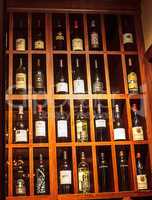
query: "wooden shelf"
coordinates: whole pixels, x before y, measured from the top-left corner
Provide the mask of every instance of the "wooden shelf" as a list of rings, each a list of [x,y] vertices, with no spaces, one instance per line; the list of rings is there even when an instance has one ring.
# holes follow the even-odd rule
[[[137,33],[141,32],[140,21],[137,10],[132,8],[129,11],[127,5],[125,5],[126,11],[117,10],[113,4],[114,10],[102,10],[99,12],[96,4],[97,9],[93,11],[77,9],[64,10],[60,5],[60,10],[52,9],[49,12],[46,8],[42,11],[41,9],[30,9],[30,11],[25,7],[8,9],[9,23],[9,48],[6,52],[8,59],[8,90],[6,94],[6,101],[8,104],[7,113],[8,111],[8,142],[6,145],[8,165],[8,193],[7,200],[55,200],[98,199],[115,199],[130,200],[134,197],[145,197],[152,196],[151,182],[149,177],[149,190],[140,192],[137,191],[136,174],[136,147],[146,146],[147,151],[145,156],[147,159],[146,167],[150,170],[152,167],[152,141],[151,133],[152,127],[150,113],[148,109],[149,104],[145,81],[146,79],[144,66],[142,61],[143,55],[143,48],[142,37]],[[29,165],[29,196],[19,197],[21,196],[13,196],[13,167],[14,151],[18,151],[27,149],[27,161]],[[49,182],[49,195],[34,195],[34,156],[33,151],[40,148],[48,150]],[[73,193],[61,195],[58,191],[58,155],[57,153],[58,149],[70,149],[71,154],[73,185]],[[13,119],[15,115],[13,106],[14,102],[20,101],[27,100],[27,117],[29,133],[29,143],[25,144],[13,144]],[[93,193],[83,194],[78,194],[77,166],[79,160],[77,154],[81,148],[88,152],[91,168],[92,166]],[[107,192],[99,193],[98,160],[97,150],[101,148],[106,148],[110,150],[111,162],[110,170],[113,172],[113,184],[111,192]],[[68,100],[70,118],[69,122],[71,138],[70,142],[64,142],[62,143],[56,142],[56,126],[55,122],[56,114],[55,103],[63,100]],[[34,120],[33,116],[34,108],[33,104],[36,100],[40,101],[43,100],[47,102],[46,110],[47,116],[48,139],[46,143],[33,143],[34,132],[33,127]],[[75,103],[80,100],[86,100],[89,114],[90,141],[81,143],[75,140],[76,135],[75,124]],[[117,149],[120,147],[129,148],[129,162],[132,177],[130,181],[131,191],[119,192],[119,186],[117,166]],[[109,141],[95,141],[94,112],[94,104],[95,100],[100,100],[106,102],[108,115],[107,119],[109,128],[108,133]],[[28,23],[28,34],[27,38],[28,50],[21,52],[14,50],[13,44],[14,40],[13,31],[14,13],[19,13],[25,11]],[[144,141],[132,141],[131,101],[143,101],[143,110],[145,122],[147,128],[145,134],[146,136]],[[26,58],[27,63],[28,93],[23,95],[14,94],[12,88],[15,78],[14,73],[16,68],[15,57],[21,55]],[[44,65],[46,76],[46,82],[47,94],[32,94],[32,88],[33,56],[44,56]],[[55,70],[54,57],[62,55],[66,57],[66,66],[69,89],[69,94],[55,94],[54,88],[55,82],[54,74]],[[124,110],[126,130],[128,139],[124,141],[113,141],[113,102],[124,102],[125,112]],[[144,86],[144,93],[129,95],[128,90],[127,69],[126,58],[128,55],[135,56],[139,61],[138,66],[139,70],[140,86]],[[82,16],[84,33],[84,51],[71,51],[70,20],[71,14],[77,13]],[[122,15],[124,13],[132,16],[136,21],[135,26],[137,50],[129,51],[125,51],[122,39]],[[32,50],[32,19],[33,13],[39,15],[43,14],[45,22],[45,50]],[[66,20],[65,30],[66,34],[66,50],[53,50],[53,17],[54,13],[57,15],[62,12]],[[73,94],[73,56],[79,56],[84,58],[82,68],[85,68],[85,74],[87,90],[87,94]],[[102,61],[103,73],[105,77],[105,87],[106,93],[102,94],[92,94],[92,76],[95,74],[91,67],[91,56],[98,56]],[[100,20],[100,31],[102,43],[102,48],[98,51],[89,50],[88,33],[88,15],[97,15]],[[109,50],[108,37],[106,30],[105,17],[114,13],[118,23],[117,34],[119,38],[119,48]],[[118,84],[120,90],[119,93],[113,93],[113,85],[111,81],[111,75],[116,78],[115,83]],[[116,77],[110,68],[118,68],[122,71]]]

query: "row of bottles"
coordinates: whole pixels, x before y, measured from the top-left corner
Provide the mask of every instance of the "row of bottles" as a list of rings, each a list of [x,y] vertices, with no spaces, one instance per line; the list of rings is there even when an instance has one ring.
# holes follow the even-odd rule
[[[28,49],[28,18],[26,14],[22,13],[17,13],[19,14],[14,14],[13,21],[14,21],[13,26],[13,42],[14,40],[13,48],[17,51],[24,51]],[[70,19],[69,24],[69,32],[71,44],[71,51],[81,51],[85,49],[85,38],[83,21],[83,17],[80,13],[79,15],[75,14],[68,15]],[[32,17],[31,29],[32,35],[31,33],[32,39],[32,50],[44,50],[46,47],[46,26],[49,24],[46,24],[45,17],[43,14],[33,14]],[[67,37],[66,33],[67,29],[66,26],[67,26],[66,22],[65,15],[59,14],[53,14],[52,27],[53,38],[52,36],[53,44],[53,50],[67,50]],[[103,50],[102,37],[102,31],[101,24],[100,15],[87,15],[87,30],[89,49],[92,50]],[[109,15],[105,15],[104,18],[105,28],[107,43],[107,50],[120,50],[120,43],[118,27],[118,21],[117,16]],[[133,16],[121,16],[122,24],[122,34],[121,39],[123,43],[125,51],[132,50],[136,50],[135,31],[134,29]],[[6,48],[8,48],[8,35],[6,32]]]
[[[26,143],[29,141],[28,124],[28,110],[27,101],[22,102],[14,101],[13,107],[13,124],[14,128],[13,137],[13,143]],[[71,122],[70,112],[69,101],[61,101],[57,100],[59,101],[55,101],[55,110],[56,138],[57,142],[71,142]],[[74,101],[74,107],[75,115],[74,113],[75,127],[75,140],[78,142],[84,142],[91,141],[90,128],[90,122],[91,118],[89,114],[89,110],[87,101],[80,101],[76,100],[78,101]],[[48,142],[48,128],[47,105],[47,101],[38,101],[34,100],[33,103],[33,142]],[[108,109],[107,105],[106,100],[94,100],[94,106],[93,104],[94,111],[93,115],[94,119],[95,141],[110,141],[110,129],[109,124]],[[126,123],[126,114],[124,101],[115,101],[113,108],[113,140],[128,140],[128,126]],[[146,128],[145,119],[143,113],[142,106],[139,111],[139,101],[131,101],[132,130],[131,133],[133,141],[142,141],[147,139],[146,134]]]
[[[58,193],[63,194],[70,193],[74,193],[74,187],[73,183],[74,179],[73,175],[72,156],[70,148],[57,148],[57,163],[58,189]],[[90,149],[85,148],[81,147],[77,150],[77,173],[78,193],[89,193],[94,191],[93,171],[92,164],[93,166],[92,159],[89,154]],[[99,192],[109,192],[114,191],[114,184],[113,186],[114,177],[112,167],[111,153],[110,148],[106,146],[101,148],[97,146],[97,166],[98,178]],[[48,153],[45,147],[42,151],[42,149],[38,149],[34,150],[35,155],[34,166],[34,188],[35,194],[39,195],[44,194],[48,194],[50,185],[49,178],[49,174]],[[23,150],[18,149],[13,162],[13,185],[14,195],[29,195],[29,166],[27,166],[28,159],[22,154],[27,152]],[[120,146],[116,150],[117,158],[117,171],[118,177],[119,191],[129,191],[133,189],[132,182],[132,169],[128,147]],[[136,160],[136,177],[137,189],[140,191],[148,189],[149,181],[149,172],[144,155],[142,151],[143,147],[137,145],[135,156]]]
[[[97,94],[105,94],[107,86],[106,83],[106,78],[104,66],[103,57],[101,56],[96,56],[90,55],[91,82],[92,88],[92,93]],[[72,58],[72,67],[73,89],[73,94],[86,94],[88,89],[87,84],[87,79],[86,72],[87,70],[85,66],[85,60],[84,56],[77,55],[79,56],[74,55]],[[54,57],[54,92],[57,94],[69,94],[69,86],[68,73],[67,62],[65,56],[59,55]],[[46,79],[47,78],[46,73],[45,61],[43,56],[33,56],[32,77],[33,93],[37,93],[41,94],[47,92]],[[13,74],[14,84],[13,89],[14,87],[14,93],[23,94],[27,93],[28,75],[28,66],[26,66],[26,59],[24,56],[20,57],[14,57],[14,70]],[[119,67],[121,61],[119,56],[119,59],[115,65],[115,60],[118,58],[114,56],[109,58],[109,74],[111,90],[111,93],[124,93],[124,82],[122,74],[122,68]],[[127,56],[126,59],[127,77],[129,94],[137,94],[141,92],[140,84],[140,77],[138,68],[137,64],[135,57]],[[120,75],[120,85],[112,74],[116,75]]]

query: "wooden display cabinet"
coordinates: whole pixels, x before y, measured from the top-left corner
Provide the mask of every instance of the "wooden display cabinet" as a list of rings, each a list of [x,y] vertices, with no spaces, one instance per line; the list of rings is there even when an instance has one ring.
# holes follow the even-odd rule
[[[8,27],[7,31],[8,39],[8,46],[6,50],[6,56],[8,68],[6,100],[6,123],[8,127],[5,132],[6,136],[6,190],[7,200],[19,200],[23,199],[36,200],[53,200],[100,199],[147,200],[152,196],[152,189],[151,174],[152,164],[151,115],[148,109],[148,92],[146,84],[145,67],[143,63],[143,43],[140,22],[140,16],[135,2],[127,4],[121,2],[118,6],[113,3],[100,3],[96,1],[86,5],[82,2],[80,8],[77,8],[78,3],[74,2],[73,7],[60,2],[60,6],[54,2],[38,1],[37,5],[30,8],[30,4],[25,1],[18,3],[14,1],[8,3]],[[13,131],[15,120],[15,110],[14,105],[22,103],[20,102],[25,102],[26,125],[28,128],[28,142],[17,144],[13,142],[14,133]],[[78,164],[80,161],[80,152],[83,150],[86,154],[87,160],[89,164],[91,177],[91,186],[90,193],[86,194],[82,194],[78,193]],[[27,180],[27,196],[15,196],[14,189],[15,172],[14,171],[14,161],[20,155],[24,158]],[[70,164],[72,169],[72,190],[70,194],[61,194],[59,184],[59,170],[63,155],[63,150],[67,150]],[[89,113],[87,120],[88,120],[89,140],[81,143],[76,141],[76,129],[75,124],[76,114],[81,100],[85,106],[85,113]],[[35,168],[38,164],[38,154],[43,151],[47,175],[47,195],[35,195]],[[95,132],[94,119],[94,115],[96,108],[96,102],[100,100],[104,107],[103,112],[105,113],[107,124],[107,141],[99,141]],[[129,191],[122,192],[119,189],[118,154],[120,149],[124,149],[128,160],[129,168],[129,178],[128,176]],[[63,103],[68,116],[68,132],[69,136],[67,141],[58,141],[56,137],[56,122],[59,104]],[[100,150],[104,151],[108,159],[110,173],[109,188],[109,192],[100,192],[100,180],[98,168],[99,162],[98,162]],[[43,141],[39,141],[35,140],[35,130],[34,121],[36,117],[37,102],[39,102],[43,104],[45,118],[47,122],[47,138]],[[144,128],[144,141],[133,141],[132,134],[132,114],[131,107],[133,103],[137,103],[138,107],[143,114],[141,117],[142,124]],[[141,151],[143,157],[148,179],[148,190],[142,191],[137,191],[136,172],[136,152]],[[15,94],[15,74],[19,61],[19,57],[23,57],[23,62],[27,72],[27,90],[25,94]],[[121,115],[126,131],[127,140],[123,141],[114,141],[114,127],[113,123],[114,119],[113,110],[116,103],[120,104]],[[77,56],[80,60],[80,66],[82,70],[85,84],[85,94],[73,94],[73,71],[75,71],[75,59]],[[37,94],[33,88],[33,75],[35,71],[36,60],[39,56],[45,79],[45,91],[41,94]],[[132,58],[134,67],[138,78],[138,83],[140,90],[138,94],[129,95],[127,78],[128,70],[128,57]],[[68,84],[68,94],[56,94],[55,87],[58,76],[58,62],[61,57],[63,59],[65,74]],[[71,39],[73,36],[73,18],[77,18],[80,23],[81,31],[81,37],[83,40],[83,51],[71,51]],[[103,82],[103,93],[99,94],[94,94],[92,89],[94,77],[94,59],[98,59],[100,76]],[[26,40],[26,46],[25,51],[17,51],[15,48],[15,39],[18,32],[18,20],[23,17],[23,30]],[[59,17],[63,25],[63,30],[65,37],[65,43],[62,50],[57,50],[56,48],[54,35],[56,30],[55,26]],[[97,28],[100,44],[99,49],[95,50],[90,48],[90,21],[93,17],[97,22]],[[131,50],[123,45],[122,38],[125,29],[124,24],[124,20],[128,20],[129,27],[133,34],[135,43]],[[36,23],[38,17],[41,23],[42,37],[44,41],[44,49],[39,50],[35,50],[33,43],[37,34]]]

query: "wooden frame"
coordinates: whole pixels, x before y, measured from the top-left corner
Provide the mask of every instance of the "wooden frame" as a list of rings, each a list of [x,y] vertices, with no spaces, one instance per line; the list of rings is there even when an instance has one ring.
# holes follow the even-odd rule
[[[8,150],[9,169],[8,170],[9,188],[7,200],[27,199],[31,200],[56,199],[63,200],[74,199],[96,199],[117,198],[130,199],[133,197],[143,197],[152,196],[152,191],[138,192],[137,189],[136,179],[133,178],[133,190],[129,192],[119,192],[118,183],[116,152],[115,148],[119,145],[129,145],[131,151],[132,169],[133,176],[136,177],[135,154],[135,145],[138,144],[149,145],[149,151],[152,152],[152,139],[151,132],[152,128],[151,121],[151,115],[148,110],[149,100],[146,79],[147,74],[143,64],[143,58],[144,54],[143,47],[143,37],[137,33],[141,32],[140,17],[138,13],[139,5],[136,0],[123,3],[117,0],[117,4],[114,5],[110,0],[108,4],[105,0],[98,8],[98,1],[90,1],[86,8],[86,3],[81,2],[80,10],[76,1],[72,6],[69,1],[64,1],[65,3],[64,8],[62,8],[63,3],[55,2],[51,3],[48,1],[37,1],[37,7],[33,4],[29,4],[29,2],[11,0],[13,1],[8,1],[7,6],[10,21],[9,26],[9,48],[6,52],[9,57],[9,86],[12,86],[13,68],[13,55],[19,53],[13,49],[13,12],[26,12],[28,16],[28,50],[23,53],[28,55],[28,80],[29,90],[27,95],[14,95],[10,90],[10,93],[6,95],[6,98],[11,104],[13,100],[20,100],[27,99],[29,108],[29,131],[30,135],[28,144],[12,144],[12,133],[12,123],[13,111],[10,103],[8,110],[9,132],[8,144],[5,145]],[[69,94],[65,95],[60,95],[54,94],[54,79],[52,75],[51,78],[47,78],[47,85],[48,93],[44,95],[36,95],[31,93],[32,79],[32,55],[37,53],[46,55],[46,70],[47,74],[54,74],[53,69],[53,54],[67,54],[69,86]],[[76,95],[72,93],[72,76],[71,55],[76,54],[76,52],[71,51],[70,40],[69,13],[73,12],[80,13],[83,15],[84,24],[85,46],[85,50],[77,54],[85,55],[86,61],[86,69],[88,88],[88,94],[82,95]],[[125,52],[122,42],[120,40],[120,51],[108,51],[106,45],[106,37],[103,19],[105,13],[108,14],[114,13],[118,15],[119,27],[119,38],[121,38],[122,33],[120,15],[123,13],[134,16],[136,24],[136,35],[138,43],[138,51],[130,52]],[[14,148],[23,148],[25,147],[29,148],[29,164],[30,168],[29,172],[30,188],[30,196],[26,197],[13,197],[13,188],[12,184],[13,178],[13,165],[12,161]],[[33,147],[47,147],[49,151],[50,179],[50,195],[40,196],[34,196],[33,159]],[[60,195],[56,192],[58,187],[57,180],[57,155],[56,148],[65,146],[72,148],[73,170],[74,184],[74,194]],[[94,185],[94,193],[90,193],[86,195],[78,194],[76,147],[88,146],[92,148],[92,152]],[[112,153],[112,159],[114,174],[114,192],[106,193],[98,193],[98,183],[96,147],[105,145],[110,146]],[[36,99],[46,99],[48,103],[48,120],[49,134],[48,143],[34,144],[32,140],[32,100]],[[74,113],[74,99],[87,99],[89,103],[91,135],[91,142],[79,144],[80,143],[75,142]],[[71,127],[72,139],[70,143],[56,143],[55,122],[55,107],[54,100],[58,100],[61,99],[68,99],[70,103]],[[96,142],[94,137],[93,106],[93,99],[106,99],[108,103],[110,133],[111,141],[101,142]],[[140,142],[135,142],[131,140],[131,129],[132,125],[130,111],[130,99],[144,99],[145,116],[147,119],[147,127],[148,139]],[[117,142],[113,140],[113,128],[112,99],[122,99],[126,101],[128,126],[129,141]],[[142,82],[145,86],[145,90],[143,95],[135,95],[131,96],[128,94],[126,65],[125,62],[125,55],[130,55],[128,54],[138,55]],[[105,67],[107,94],[92,94],[91,89],[91,81],[89,55],[91,54],[96,54],[103,55],[104,59]],[[121,57],[125,89],[125,94],[110,94],[110,84],[108,68],[108,55],[120,55]],[[46,49],[43,51],[32,50],[31,41],[31,21],[32,19],[31,14],[34,12],[45,12],[46,34]],[[88,47],[87,28],[87,24],[86,17],[87,13],[99,13],[101,21],[101,32],[103,40],[103,51],[95,52],[89,51]],[[67,51],[57,51],[53,50],[52,37],[52,19],[52,14],[58,12],[65,13],[67,23],[66,25]],[[150,168],[152,168],[152,156],[150,156]]]

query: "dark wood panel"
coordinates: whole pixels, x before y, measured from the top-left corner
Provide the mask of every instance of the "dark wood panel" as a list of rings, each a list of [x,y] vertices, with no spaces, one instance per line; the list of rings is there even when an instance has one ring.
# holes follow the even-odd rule
[[[89,0],[58,0],[54,1],[46,0],[39,0],[35,1],[25,0],[19,1],[21,0],[7,0],[7,7],[8,9],[12,9],[13,8],[26,10],[29,9],[33,11],[34,9],[43,10],[41,11],[52,9],[62,9],[62,12],[64,9],[73,10],[77,9],[86,10],[100,10],[104,11],[109,10],[113,11],[116,10],[127,10],[125,9],[134,10],[139,9],[140,4],[138,3],[141,1],[137,0],[101,0],[93,0],[95,1]]]

